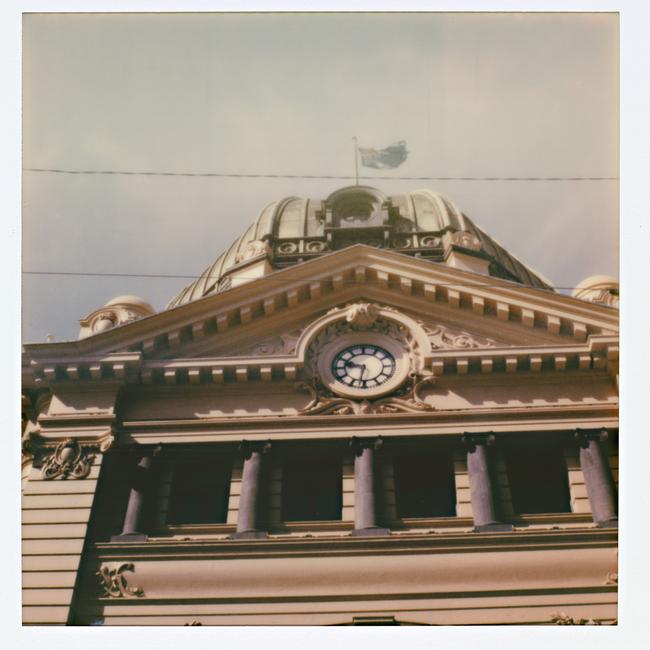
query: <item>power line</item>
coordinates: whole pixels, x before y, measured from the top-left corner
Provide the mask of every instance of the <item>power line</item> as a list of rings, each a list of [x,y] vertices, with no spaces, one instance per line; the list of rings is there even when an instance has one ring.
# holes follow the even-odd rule
[[[250,174],[199,172],[134,171],[120,170],[84,170],[41,168],[22,168],[26,172],[77,175],[111,175],[165,177],[204,177],[227,178],[274,179],[312,179],[335,180],[355,180],[355,176],[346,175]],[[360,176],[357,179],[366,180],[399,180],[422,181],[467,181],[490,182],[533,182],[618,181],[618,177],[582,176],[565,177],[561,176],[555,177],[534,177],[488,176],[482,177],[472,176]]]
[[[51,271],[23,271],[23,275],[66,276],[111,277],[144,278],[183,279],[196,280],[204,276],[190,275],[162,274],[113,273],[86,272]],[[504,286],[500,284],[494,285],[479,283],[466,283],[455,282],[451,283],[436,283],[437,286],[446,287],[497,288]],[[293,284],[292,280],[281,278],[267,277],[264,278],[266,282],[275,282],[281,284]],[[260,276],[238,276],[239,279],[253,280],[262,279]],[[558,290],[573,290],[578,287],[552,287]],[[208,276],[208,279],[218,280],[221,276]],[[374,284],[377,283],[367,279],[365,284]],[[514,284],[521,284],[514,281],[510,281]]]

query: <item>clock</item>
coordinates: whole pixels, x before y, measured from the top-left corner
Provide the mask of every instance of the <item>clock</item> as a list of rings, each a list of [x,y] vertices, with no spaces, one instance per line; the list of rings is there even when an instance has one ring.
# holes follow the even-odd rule
[[[358,344],[343,348],[334,358],[332,362],[331,370],[335,380],[349,387],[364,389],[370,389],[382,386],[386,382],[394,375],[396,368],[396,360],[390,352],[375,344]]]
[[[334,393],[348,398],[373,399],[387,394],[399,388],[408,377],[410,366],[410,357],[408,349],[402,344],[390,336],[374,332],[352,332],[334,338],[319,350],[317,357],[317,366],[321,381],[325,387]]]

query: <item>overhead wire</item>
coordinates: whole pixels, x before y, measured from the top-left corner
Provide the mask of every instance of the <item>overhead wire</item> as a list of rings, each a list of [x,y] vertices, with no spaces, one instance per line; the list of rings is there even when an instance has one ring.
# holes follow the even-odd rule
[[[246,178],[253,179],[287,179],[340,180],[355,180],[356,176],[346,175],[304,174],[270,174],[203,172],[140,171],[136,170],[101,170],[42,168],[23,168],[24,172],[76,175],[104,175],[182,177]],[[400,180],[423,181],[467,181],[490,182],[543,182],[618,181],[619,177],[597,176],[527,176],[523,177],[507,176],[378,176],[358,176],[362,180]]]
[[[25,275],[66,276],[113,277],[140,278],[186,279],[195,280],[202,276],[195,275],[165,274],[111,273],[88,272],[52,271],[37,271],[30,270],[21,272]],[[473,283],[454,282],[450,283],[434,283],[441,287],[459,287],[492,288],[502,287],[503,285],[497,284]],[[267,282],[290,285],[295,283],[294,279],[276,278],[269,276],[264,277],[256,276],[238,276],[238,279],[251,280],[263,279]],[[571,286],[555,286],[551,288],[558,290],[573,290],[579,288]],[[214,276],[208,276],[208,280],[218,280],[221,276],[216,275]],[[379,283],[370,279],[366,279],[365,284],[377,284]],[[506,279],[504,281],[519,285],[520,283]],[[542,287],[530,287],[539,289],[546,290]]]

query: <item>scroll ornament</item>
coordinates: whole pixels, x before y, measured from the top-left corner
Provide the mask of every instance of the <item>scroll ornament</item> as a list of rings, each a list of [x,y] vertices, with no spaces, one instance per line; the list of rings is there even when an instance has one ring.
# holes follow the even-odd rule
[[[103,595],[112,598],[123,598],[144,597],[144,591],[141,587],[128,585],[124,572],[135,572],[134,563],[122,563],[122,565],[110,567],[107,565],[102,565],[96,575],[99,576],[101,585],[104,591]]]
[[[310,402],[298,413],[302,415],[351,415],[401,413],[415,413],[436,410],[433,406],[422,399],[421,391],[426,385],[435,385],[436,377],[427,371],[426,375],[411,373],[408,380],[402,388],[393,395],[375,400],[366,400],[358,401],[351,399],[337,396],[323,386],[317,379],[313,379],[309,382],[301,382],[296,385],[297,390],[310,393]]]
[[[578,618],[572,617],[563,612],[556,612],[552,614],[551,619],[552,623],[556,625],[601,625],[601,622],[593,619]]]
[[[109,429],[102,437],[91,442],[81,442],[72,438],[63,439],[53,450],[45,444],[45,440],[39,436],[32,436],[23,441],[23,449],[39,459],[42,475],[45,480],[51,480],[59,477],[63,479],[71,478],[82,479],[89,475],[96,453],[106,453],[111,447],[114,441],[114,435]]]
[[[440,324],[426,323],[422,321],[417,321],[422,327],[430,341],[432,349],[472,349],[490,347],[495,347],[497,342],[492,339],[473,336],[465,331],[454,331]]]
[[[46,459],[42,468],[42,474],[44,479],[49,480],[59,477],[66,479],[70,477],[78,479],[85,478],[90,472],[95,455],[93,452],[79,444],[76,440],[69,438],[59,443],[52,453]]]

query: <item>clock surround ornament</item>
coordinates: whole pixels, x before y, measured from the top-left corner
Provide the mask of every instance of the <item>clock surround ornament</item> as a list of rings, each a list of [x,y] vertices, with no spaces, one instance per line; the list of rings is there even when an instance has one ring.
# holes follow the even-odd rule
[[[435,383],[433,372],[424,369],[419,331],[411,331],[410,319],[393,308],[370,303],[360,302],[342,307],[337,307],[328,312],[328,323],[315,335],[308,348],[305,360],[306,382],[297,383],[297,389],[310,392],[311,400],[299,413],[305,415],[386,413],[407,412],[413,413],[434,410],[433,406],[422,397],[420,390]]]

